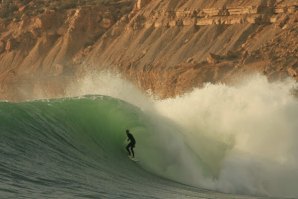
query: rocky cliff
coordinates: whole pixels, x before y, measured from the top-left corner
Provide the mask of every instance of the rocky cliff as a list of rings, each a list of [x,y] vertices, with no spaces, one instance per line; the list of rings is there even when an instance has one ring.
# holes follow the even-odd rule
[[[205,82],[230,82],[248,73],[259,72],[266,75],[273,80],[280,79],[290,76],[297,78],[297,45],[297,29],[297,1],[202,1],[180,1],[176,0],[160,1],[148,1],[144,6],[133,14],[124,17],[98,41],[95,47],[87,57],[88,63],[93,66],[97,63],[102,63],[101,67],[112,67],[120,71],[136,82],[143,88],[148,89],[162,97],[174,96]]]
[[[154,0],[116,1],[103,2],[79,1],[70,1],[70,5],[59,8],[62,4],[57,1],[48,5],[39,5],[37,1],[16,1],[14,15],[20,16],[9,19],[2,18],[0,22],[0,67],[1,99],[18,99],[29,98],[40,90],[45,90],[49,97],[63,95],[65,86],[89,72],[95,70],[108,70],[118,72],[145,90],[149,90],[161,97],[169,97],[177,95],[208,82],[222,82],[233,83],[244,75],[257,72],[267,75],[272,81],[289,77],[297,79],[298,67],[298,11],[298,0],[213,0],[209,1],[199,0]]]
[[[132,9],[134,5],[132,1],[121,0],[101,1],[92,0],[86,1],[81,0],[77,1],[73,0],[58,1],[60,0],[49,1],[27,0],[25,1],[17,0],[11,1],[2,1],[0,8],[0,82],[0,95],[2,99],[20,100],[35,97],[39,97],[38,93],[51,97],[63,95],[65,86],[71,81],[76,78],[75,73],[76,67],[73,63],[77,54],[87,52],[90,47],[124,15],[127,15]]]

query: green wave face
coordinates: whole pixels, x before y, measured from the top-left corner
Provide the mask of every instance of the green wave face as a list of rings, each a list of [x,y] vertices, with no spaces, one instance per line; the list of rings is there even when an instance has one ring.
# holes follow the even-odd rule
[[[106,150],[112,150],[117,155],[122,142],[125,136],[124,130],[127,128],[140,125],[141,123],[138,118],[139,111],[134,107],[119,101],[106,97],[100,97],[96,98],[70,99],[44,101],[27,102],[17,104],[1,103],[1,108],[2,112],[1,116],[2,124],[2,136],[7,137],[13,136],[17,138],[25,137],[27,141],[32,140],[37,140],[52,143],[59,142],[59,145],[55,145],[63,150],[69,148],[78,149],[94,150],[98,150],[102,148]],[[29,147],[35,143],[27,143]]]
[[[89,97],[78,99],[66,99],[46,101],[41,101],[27,102],[15,104],[2,102],[0,105],[1,111],[1,140],[2,148],[9,151],[20,149],[15,147],[22,147],[24,157],[31,155],[30,160],[34,160],[42,162],[49,162],[53,156],[58,154],[65,158],[82,158],[92,160],[107,158],[108,159],[126,158],[123,148],[123,142],[126,136],[124,130],[142,126],[141,113],[138,109],[124,102],[107,97]],[[8,150],[7,145],[13,147]]]
[[[130,178],[132,174],[131,167],[136,169],[135,165],[128,161],[126,153],[123,149],[123,141],[125,138],[125,129],[139,126],[143,124],[139,117],[140,111],[134,107],[127,104],[121,101],[106,97],[88,97],[80,99],[62,99],[58,100],[26,102],[17,104],[2,102],[0,105],[0,117],[1,123],[0,130],[1,166],[0,164],[1,187],[0,192],[2,196],[10,196],[10,194],[16,193],[20,196],[26,196],[31,189],[33,193],[48,196],[49,194],[61,197],[60,192],[64,194],[68,192],[72,196],[81,192],[87,194],[93,194],[94,190],[100,191],[99,186],[103,186],[103,181],[106,181],[107,188],[101,190],[102,194],[111,192],[113,179],[123,180],[118,174]]]
[[[129,190],[133,187],[139,187],[138,194],[143,194],[147,192],[152,197],[152,189],[148,183],[153,180],[157,184],[161,179],[153,174],[182,182],[186,179],[191,182],[194,177],[182,160],[183,151],[189,148],[179,148],[183,143],[183,138],[176,139],[174,129],[166,129],[167,124],[160,125],[156,120],[162,123],[166,122],[152,116],[144,114],[141,110],[123,101],[103,96],[85,96],[87,97],[16,103],[0,102],[0,136],[1,162],[0,166],[1,186],[0,193],[4,196],[9,196],[16,193],[20,196],[25,196],[31,191],[39,197],[51,195],[61,197],[60,193],[66,194],[65,197],[78,195],[82,192],[87,195],[97,193],[110,195],[117,190]],[[125,149],[126,129],[130,129],[137,141],[135,152],[140,162],[136,163],[129,160]],[[168,182],[159,186],[172,186],[167,189],[179,189]],[[159,197],[166,193],[155,192]],[[198,159],[190,155],[187,159]],[[172,132],[167,134],[161,132]],[[130,197],[132,192],[128,191]]]

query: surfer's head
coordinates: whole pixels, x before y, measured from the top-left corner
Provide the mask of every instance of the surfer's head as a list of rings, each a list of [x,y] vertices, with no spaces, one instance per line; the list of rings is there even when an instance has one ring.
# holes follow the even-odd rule
[[[130,133],[129,132],[128,128],[126,131],[126,134]]]

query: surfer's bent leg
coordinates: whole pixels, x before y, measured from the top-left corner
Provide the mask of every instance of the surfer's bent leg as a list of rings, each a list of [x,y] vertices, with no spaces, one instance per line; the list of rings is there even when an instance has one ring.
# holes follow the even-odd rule
[[[132,153],[133,159],[134,157],[134,150],[133,149],[135,146],[133,143],[130,148]]]
[[[129,143],[126,147],[127,152],[128,151],[130,157],[131,153],[130,151],[131,145],[131,143]]]

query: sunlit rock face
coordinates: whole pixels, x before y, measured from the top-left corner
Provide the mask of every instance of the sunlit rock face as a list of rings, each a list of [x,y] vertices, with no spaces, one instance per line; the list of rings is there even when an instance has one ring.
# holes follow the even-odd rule
[[[84,77],[86,74],[104,70],[120,73],[141,88],[147,90],[162,98],[175,96],[202,85],[207,82],[218,82],[233,83],[247,74],[256,73],[264,74],[272,81],[291,77],[297,80],[298,64],[297,37],[298,1],[275,1],[247,0],[241,1],[215,0],[211,1],[173,0],[158,1],[154,0],[123,1],[116,0],[107,2],[91,1],[80,3],[63,2],[59,1],[43,2],[29,0],[27,1],[12,1],[12,3],[2,3],[0,9],[0,87],[0,95],[2,99],[10,99],[17,100],[30,98],[43,90],[48,97],[63,96],[67,85]],[[6,12],[11,9],[11,13]]]

